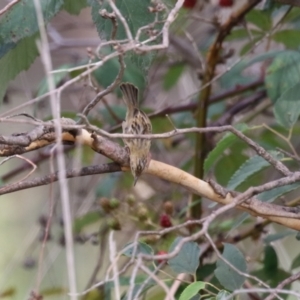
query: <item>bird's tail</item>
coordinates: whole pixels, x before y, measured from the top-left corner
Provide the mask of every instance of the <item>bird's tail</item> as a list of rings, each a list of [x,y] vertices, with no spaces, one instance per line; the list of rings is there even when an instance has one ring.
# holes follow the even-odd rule
[[[137,108],[138,106],[138,88],[134,85],[130,83],[122,83],[120,86],[120,88],[123,94],[123,98],[128,108]]]

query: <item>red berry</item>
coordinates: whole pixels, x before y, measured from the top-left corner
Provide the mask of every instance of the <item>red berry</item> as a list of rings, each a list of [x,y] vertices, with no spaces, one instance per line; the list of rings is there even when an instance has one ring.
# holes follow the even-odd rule
[[[224,7],[231,7],[233,4],[233,0],[219,0],[219,6]]]
[[[162,214],[160,217],[160,226],[166,228],[171,227],[172,225],[170,218],[167,214]]]
[[[198,0],[185,0],[183,6],[183,7],[191,9],[192,8],[196,5],[197,1]]]
[[[168,252],[161,250],[162,251],[158,251],[157,255],[163,255],[168,254]],[[166,260],[164,260],[158,259],[157,261],[159,264],[164,263],[166,263]]]

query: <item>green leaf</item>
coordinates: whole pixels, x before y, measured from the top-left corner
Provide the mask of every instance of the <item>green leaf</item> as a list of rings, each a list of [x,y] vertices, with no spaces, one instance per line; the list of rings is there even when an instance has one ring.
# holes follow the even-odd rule
[[[150,288],[155,285],[156,285],[156,282],[148,276],[141,275],[137,275],[135,278],[134,285],[130,299],[138,299],[138,296],[143,294]],[[120,285],[124,286],[128,285],[127,286],[131,284],[132,279],[133,278],[129,277],[120,276]],[[122,300],[126,300],[129,296],[128,291],[127,293],[123,298],[122,296]],[[112,283],[112,288],[114,287],[114,283]]]
[[[17,43],[26,37],[29,37],[38,32],[38,27],[35,8],[33,0],[22,0],[12,7],[0,20],[0,58],[12,48],[16,46]],[[61,8],[63,4],[63,0],[44,0],[40,2],[44,20],[46,24],[52,17],[56,15]],[[25,55],[21,55],[23,60]]]
[[[66,71],[60,71],[62,72],[55,73],[52,75],[55,86],[56,88],[61,82],[68,74],[68,72]],[[40,83],[38,89],[37,96],[40,96],[48,92],[48,83],[46,78],[44,78]],[[59,70],[64,70],[75,66],[69,64],[65,64],[56,69],[56,71]]]
[[[232,226],[230,230],[227,235],[228,236],[236,229],[241,225],[248,219],[250,215],[247,213],[242,213],[241,215],[237,217],[232,225]]]
[[[245,281],[245,277],[239,274],[228,265],[227,263],[220,259],[218,259],[217,264],[217,268],[214,273],[217,278],[222,285],[228,290],[233,291],[241,287]],[[224,250],[222,256],[235,267],[242,272],[247,272],[247,267],[245,259],[242,253],[234,246],[228,243],[224,243]]]
[[[297,120],[300,114],[300,110],[298,102],[300,99],[299,93],[300,89],[300,53],[293,51],[286,51],[277,55],[277,56],[269,67],[265,79],[268,95],[275,105],[274,107],[274,111],[277,121],[284,126],[291,127]]]
[[[185,68],[185,64],[174,64],[168,69],[164,77],[163,84],[163,88],[167,91],[171,89],[177,83]]]
[[[38,55],[38,51],[36,45],[36,41],[38,34],[33,36],[24,38],[21,42],[16,45],[15,48],[10,51],[4,56],[0,60],[0,70],[3,70],[0,73],[0,100],[2,100],[9,82],[17,75],[22,71],[28,69]]]
[[[74,224],[74,230],[77,234],[78,233],[85,227],[95,223],[99,221],[101,217],[100,216],[99,212],[95,211],[91,211],[93,212],[89,212],[82,216],[75,219]]]
[[[300,45],[299,34],[299,30],[297,29],[287,29],[276,32],[272,36],[272,38],[275,42],[284,44],[287,48],[294,49],[299,47]]]
[[[263,38],[263,35],[259,36],[258,36],[254,38],[250,41],[244,45],[240,51],[240,56],[243,56],[253,49],[254,45],[260,40]]]
[[[119,284],[122,286],[126,286],[130,285],[131,280],[132,280],[131,276],[120,276],[119,280]],[[135,278],[135,284],[143,284],[149,277],[150,276],[146,275],[140,274],[142,275],[137,275]],[[114,282],[109,282],[110,286],[113,287],[115,286]],[[151,280],[154,284],[155,282],[152,278]]]
[[[272,274],[276,272],[278,268],[278,260],[277,255],[274,248],[270,245],[266,245],[264,251],[264,262],[263,260],[264,267],[264,271],[268,274]]]
[[[263,11],[271,12],[275,9],[281,6],[283,6],[275,1],[277,0],[266,0],[263,7]]]
[[[208,171],[209,171],[215,162],[223,155],[224,151],[228,148],[238,139],[237,136],[231,133],[227,133],[218,143],[214,149],[210,152],[205,160],[204,165],[204,171],[206,175]],[[237,128],[238,130],[242,131],[246,131],[248,128],[248,126],[244,124],[239,124]]]
[[[173,258],[171,258],[168,262],[173,271],[179,274],[182,273],[195,274],[199,264],[200,248],[197,243],[193,242],[188,242],[183,245],[178,254],[178,255]],[[176,248],[178,244],[182,239],[183,238],[179,237],[175,239],[175,240],[172,244],[169,250],[169,252],[171,252]]]
[[[2,99],[4,95],[9,82],[11,80],[22,71],[28,69],[38,54],[35,40],[38,36],[38,26],[36,16],[36,12],[33,0],[22,0],[12,7],[0,20],[0,66],[1,70],[7,70],[0,73],[0,99]],[[45,23],[47,23],[61,8],[64,0],[45,0],[41,2],[41,6]]]
[[[270,163],[266,161],[263,157],[257,155],[250,158],[241,166],[240,167],[230,179],[230,180],[227,186],[228,189],[233,190],[235,189],[252,175],[258,172],[268,166],[270,166]],[[282,154],[278,152],[273,152],[269,153],[276,159],[279,160],[283,158]]]
[[[109,124],[112,126],[116,124],[116,119],[115,119],[107,108],[101,108],[100,110],[99,108],[99,113],[101,116],[101,120],[104,122],[102,123],[107,125]],[[119,105],[111,105],[111,110],[112,108],[113,112],[119,120],[124,120],[126,113],[126,106],[123,104]]]
[[[153,249],[147,244],[142,242],[138,242],[137,245],[133,243],[129,243],[124,246],[122,254],[126,256],[131,258],[135,252],[135,257],[137,257],[139,253],[140,254],[153,255],[154,253]]]
[[[240,28],[238,29],[232,30],[228,36],[227,36],[225,40],[227,41],[231,41],[244,39],[249,38],[249,36],[248,31],[244,28]]]
[[[203,281],[209,276],[213,273],[216,267],[216,263],[207,263],[203,265],[198,267],[196,273],[196,277],[198,281]]]
[[[139,29],[154,22],[156,14],[149,12],[149,8],[152,4],[151,0],[138,1],[134,0],[126,0],[128,1],[118,0],[114,2],[125,19],[134,38],[135,37]],[[110,40],[112,29],[112,24],[111,20],[103,18],[98,12],[105,9],[109,12],[112,11],[108,3],[103,0],[101,4],[98,0],[89,0],[89,3],[92,9],[92,18],[101,39],[104,37],[105,39]],[[150,52],[143,55],[139,55],[132,52],[127,53],[132,64],[141,69],[141,71],[146,72],[151,64],[155,54]],[[116,39],[121,40],[128,39],[124,28],[121,22],[118,19],[118,28],[116,36]],[[158,13],[158,20],[162,21],[165,16],[165,12]],[[149,38],[146,34],[142,34],[139,39],[140,42]],[[160,30],[162,25],[160,24],[154,28]],[[160,41],[155,41],[156,43]]]
[[[119,62],[117,58],[113,58],[104,63],[104,64],[95,71],[93,73],[94,78],[96,79],[99,85],[103,87],[107,87],[112,84],[116,77],[119,71],[120,67]],[[134,84],[139,88],[140,92],[140,96],[145,87],[146,83],[145,81],[144,70],[131,63],[131,58],[127,53],[124,58],[126,68],[123,75],[122,80],[124,82],[130,82]],[[105,56],[111,52],[105,51]]]
[[[245,67],[248,67],[256,63],[271,59],[287,52],[286,50],[275,50],[273,51],[265,52],[256,56],[251,59],[247,61]]]
[[[300,266],[300,253],[299,255],[295,257],[292,263],[291,269],[294,270],[292,269],[299,268]]]
[[[246,16],[245,18],[247,22],[249,22],[255,25],[259,28],[264,31],[269,31],[272,27],[272,20],[270,15],[262,10],[252,9]]]
[[[75,0],[77,1],[71,0],[64,0],[64,3],[62,8],[68,12],[69,13],[73,15],[79,15],[82,9],[88,6],[87,0]]]
[[[240,225],[245,224],[252,222],[249,217],[250,217],[250,214],[248,213],[242,213],[241,215],[234,219],[234,221],[232,225],[231,226],[230,230],[228,230],[226,237],[226,238],[232,235],[232,234]]]
[[[284,231],[274,234],[270,234],[266,236],[263,240],[266,244],[270,244],[270,243],[275,241],[280,240],[288,236],[296,234],[294,230],[284,230]]]
[[[242,72],[247,66],[247,62],[244,60],[234,66],[227,72],[222,76],[221,77],[219,81],[222,88],[227,89],[236,87],[236,85],[241,85],[249,83],[254,79],[250,76],[243,76]]]
[[[278,50],[276,51],[271,51],[256,55],[256,56],[249,60],[243,60],[234,66],[225,74],[221,77],[219,81],[221,84],[221,86],[227,89],[231,87],[235,87],[238,84],[246,84],[253,80],[253,79],[248,73],[246,77],[242,72],[244,70],[248,67],[258,62],[265,61],[263,60],[271,59],[277,56],[281,53],[283,53],[287,51],[285,50]],[[260,39],[262,37],[254,37],[256,41]],[[249,43],[252,44],[253,40]]]
[[[264,147],[266,149],[277,149],[275,148],[285,149],[286,147],[286,142],[281,139],[278,139],[278,135],[275,134],[269,130],[264,130],[260,135],[259,137],[260,141],[260,145]],[[272,129],[284,135],[288,134],[286,130],[286,128],[284,128],[280,125],[278,123],[274,123],[272,127]]]
[[[152,287],[155,286],[155,283],[151,281],[150,283],[146,283],[145,285],[142,284],[136,284],[134,285],[130,299],[137,299],[139,298],[137,297],[142,295],[148,290]],[[128,291],[126,295],[124,298],[122,296],[122,300],[127,300],[129,296]],[[142,291],[141,289],[142,285],[143,285]]]
[[[247,77],[242,74],[242,71],[249,67],[250,66],[256,63],[270,59],[272,59],[280,54],[284,53],[287,51],[285,50],[278,50],[274,51],[271,51],[256,55],[256,56],[248,60],[243,60],[230,69],[227,73],[222,76],[220,80],[221,84],[227,89],[237,84],[238,83],[246,83],[250,81],[251,77],[248,75]]]
[[[191,112],[185,111],[187,112],[180,112],[173,115],[172,116],[172,120],[175,124],[176,127],[191,127],[196,126],[196,123],[194,118],[191,118]],[[157,132],[161,132],[166,130],[166,126],[164,126],[164,129],[161,129]],[[171,124],[171,127],[168,127],[168,130],[173,130],[169,128],[173,127],[172,126]],[[162,119],[166,119],[165,115],[164,117],[163,115]],[[169,123],[170,126],[170,121],[168,121]],[[156,124],[151,124],[154,125]],[[174,130],[174,127],[173,128]]]
[[[115,4],[118,8],[125,19],[133,36],[136,34],[140,27],[145,26],[153,22],[154,22],[155,15],[149,12],[148,8],[151,4],[151,0],[139,1],[134,1],[130,0],[124,1],[120,0],[116,0]],[[104,35],[105,39],[109,40],[111,35],[112,29],[112,22],[102,17],[98,12],[104,9],[108,12],[112,12],[110,5],[106,1],[100,2],[96,0],[90,0],[89,3],[92,8],[92,17],[95,24],[100,37]],[[122,23],[118,19],[118,30],[116,35],[116,39],[121,40],[128,39],[124,28]]]
[[[121,0],[116,0],[115,4],[118,8],[125,19],[128,25],[132,35],[135,36],[140,28],[147,25],[152,24],[155,20],[155,14],[150,12],[149,9],[152,3],[151,0],[138,1],[134,0],[129,0],[125,1]],[[100,37],[104,35],[106,39],[110,39],[112,28],[112,24],[111,20],[105,19],[99,14],[99,11],[105,9],[109,12],[112,12],[110,5],[105,1],[100,2],[96,0],[89,0],[89,3],[92,9],[92,17],[95,24]],[[128,38],[122,23],[118,19],[118,28],[116,36],[116,39],[121,40]],[[159,13],[157,17],[161,20],[164,15],[163,13]],[[141,36],[145,38],[147,36]]]
[[[265,202],[272,202],[279,197],[282,196],[282,195],[294,190],[300,186],[300,183],[298,182],[295,183],[283,186],[277,187],[268,191],[266,191],[257,195],[257,198],[262,201]]]
[[[239,28],[241,29],[236,29],[231,31],[230,35],[227,36],[226,41],[231,41],[244,39],[248,39],[250,38],[248,30],[244,28]],[[251,29],[253,30],[250,30],[250,34],[256,36],[254,35],[258,35],[262,36],[264,34],[260,31],[256,30]]]
[[[206,282],[198,281],[196,282],[194,282],[187,286],[181,294],[179,300],[189,300],[194,296],[198,294],[200,290],[204,289],[206,284],[204,283]]]
[[[224,155],[220,158],[219,158],[214,167],[214,172],[216,179],[216,180],[219,184],[223,186],[227,186],[229,178],[231,178],[236,171],[248,158],[245,154],[245,151],[243,151],[245,148],[245,144],[244,144],[240,141],[236,141],[230,148],[230,153],[222,154]]]
[[[43,297],[57,296],[64,297],[66,293],[66,291],[65,287],[53,287],[51,288],[43,289],[40,291],[41,295],[45,296]]]
[[[299,104],[300,98],[300,83],[297,83],[292,87],[284,92],[283,93],[278,99],[274,106],[274,110],[275,116],[277,120],[281,125],[290,127],[294,125],[297,121],[299,117],[300,113],[300,108]]]
[[[207,114],[207,118],[210,120],[215,120],[221,116],[227,109],[226,103],[224,101],[222,102],[217,102],[213,104],[209,105],[209,106]]]
[[[274,272],[273,273],[267,272],[266,273],[264,269],[259,269],[261,270],[256,270],[250,273],[253,275],[257,277],[266,283],[270,285],[270,287],[277,287],[278,284],[287,278],[291,276],[291,274],[290,273],[280,269],[278,269]],[[291,284],[289,284],[285,286],[286,291],[287,290],[290,289]],[[264,294],[261,296],[263,300],[264,299],[267,297],[267,294]],[[285,298],[284,296],[281,297]]]
[[[300,8],[296,7],[293,7],[291,11],[286,15],[282,21],[285,22],[285,23],[298,21],[300,18]]]
[[[224,300],[229,299],[227,298],[231,295],[228,291],[222,290],[217,294],[216,299],[217,300]]]
[[[293,51],[289,50],[287,51],[283,51],[275,53],[276,56],[273,61],[268,68],[265,80],[269,98],[275,103],[280,96],[298,82],[299,73],[300,65],[299,58],[300,60],[300,53]]]

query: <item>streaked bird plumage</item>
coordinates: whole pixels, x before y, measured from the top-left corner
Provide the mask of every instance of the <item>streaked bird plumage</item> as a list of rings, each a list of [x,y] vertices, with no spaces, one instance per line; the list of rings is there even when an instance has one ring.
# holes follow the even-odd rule
[[[138,100],[138,90],[133,84],[129,83],[123,83],[119,86],[123,94],[123,98],[127,108],[126,118],[122,125],[123,133],[128,134],[152,134],[152,126],[150,120],[146,114],[139,109]],[[150,155],[149,153],[151,145],[151,140],[145,139],[141,139],[138,138],[134,139],[123,139],[124,143],[129,150],[130,154],[130,163],[131,171],[134,177],[134,186],[147,165]]]

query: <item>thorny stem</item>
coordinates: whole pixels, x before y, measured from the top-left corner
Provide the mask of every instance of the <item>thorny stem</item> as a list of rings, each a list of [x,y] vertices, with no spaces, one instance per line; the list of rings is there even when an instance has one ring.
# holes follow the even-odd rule
[[[222,49],[222,45],[224,40],[234,26],[253,8],[262,0],[250,0],[240,10],[231,16],[225,24],[221,26],[215,41],[208,51],[206,62],[206,68],[202,85],[206,87],[201,91],[198,102],[198,106],[196,114],[197,127],[206,127],[206,122],[209,99],[211,92],[211,84],[209,84],[214,78],[215,71]],[[207,149],[207,144],[205,134],[201,132],[196,139],[195,157],[194,172],[194,176],[198,178],[203,178],[203,167]],[[191,206],[190,216],[193,218],[200,218],[202,214],[201,202]],[[194,195],[192,202],[198,201],[198,195]]]

